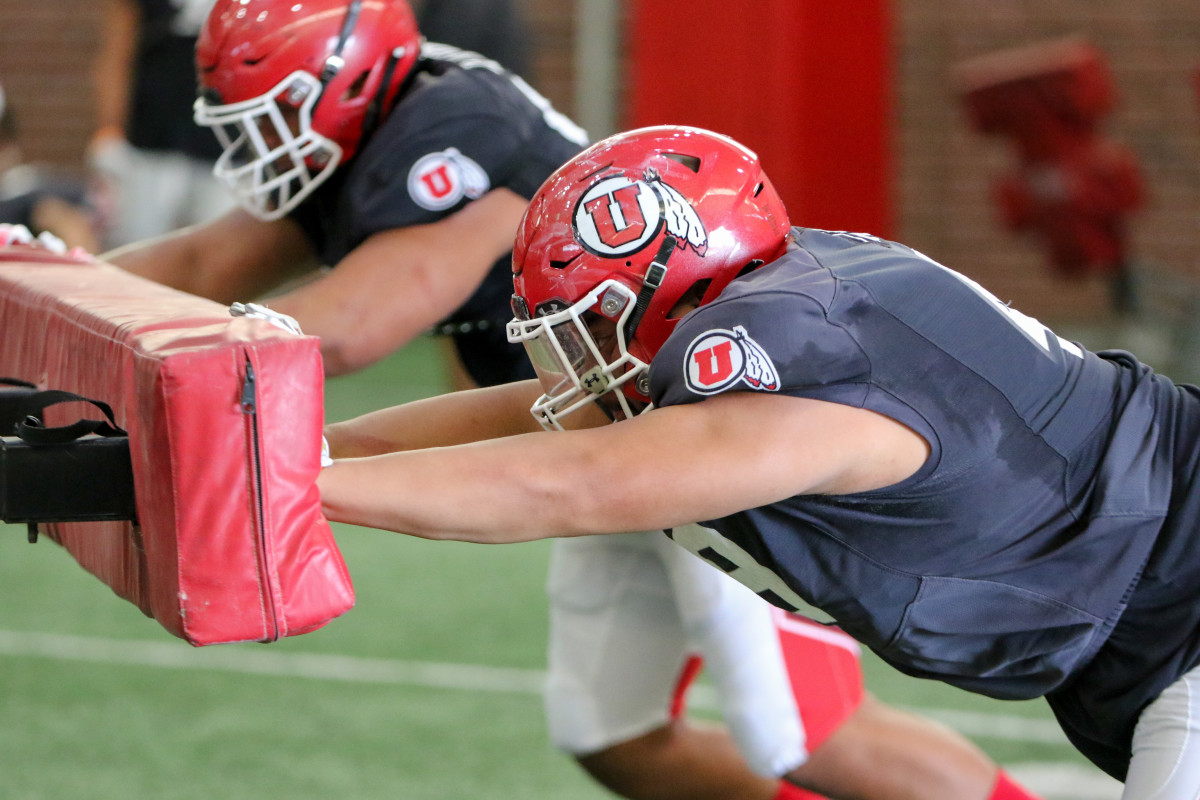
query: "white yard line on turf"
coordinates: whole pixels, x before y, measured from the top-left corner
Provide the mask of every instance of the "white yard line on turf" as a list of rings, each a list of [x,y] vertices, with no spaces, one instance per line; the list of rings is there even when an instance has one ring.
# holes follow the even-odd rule
[[[179,641],[157,642],[0,630],[0,655],[94,662],[156,668],[216,670],[235,673],[350,682],[381,683],[447,689],[541,694],[545,675],[541,670],[309,653],[286,652],[238,647],[193,648]],[[1017,716],[931,708],[914,709],[969,736],[1041,743],[1065,744],[1065,738],[1054,722]],[[689,704],[695,708],[714,710],[716,706],[710,686],[696,686],[689,695]]]
[[[193,648],[179,641],[155,642],[0,630],[0,656],[94,662],[148,668],[216,670],[232,673],[333,681],[379,683],[443,689],[541,694],[545,674],[540,670],[276,651],[238,647]],[[1092,768],[1077,764],[1048,761],[1007,765],[1007,769],[1021,782],[1049,800],[1119,800],[1121,785]],[[1065,744],[1065,738],[1053,722],[1016,716],[930,708],[912,709],[944,723],[968,736],[1040,743]],[[688,701],[695,708],[716,709],[710,686],[695,686]]]

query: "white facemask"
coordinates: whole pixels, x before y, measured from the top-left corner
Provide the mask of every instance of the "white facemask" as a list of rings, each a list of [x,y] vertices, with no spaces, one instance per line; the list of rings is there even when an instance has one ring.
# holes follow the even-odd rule
[[[257,218],[267,221],[280,218],[292,210],[333,172],[341,160],[342,149],[338,144],[314,131],[311,126],[312,110],[321,94],[321,86],[317,78],[305,71],[295,71],[265,94],[251,100],[225,105],[210,105],[201,97],[194,105],[195,123],[213,129],[224,150],[212,169],[214,176],[230,188],[242,206]]]
[[[525,320],[513,319],[506,328],[509,342],[523,343],[545,392],[530,410],[545,429],[563,429],[559,419],[595,401],[604,400],[603,407],[613,418],[630,418],[649,408],[635,408],[621,388],[631,381],[646,379],[649,365],[629,353],[625,339],[625,325],[635,305],[636,295],[621,282],[611,279],[603,282],[574,304],[562,310]],[[613,332],[599,342],[583,317],[590,310]]]

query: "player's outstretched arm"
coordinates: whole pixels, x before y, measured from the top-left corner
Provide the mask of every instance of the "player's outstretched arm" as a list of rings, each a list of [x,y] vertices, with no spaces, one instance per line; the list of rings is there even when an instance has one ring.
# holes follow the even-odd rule
[[[386,230],[372,235],[321,278],[267,302],[270,307],[296,318],[306,333],[320,337],[327,375],[338,375],[360,369],[396,350],[441,320],[469,298],[495,262],[511,250],[514,234],[527,204],[525,199],[503,187],[492,191],[452,215],[433,223]]]
[[[223,303],[253,300],[283,283],[313,270],[318,266],[310,245],[297,224],[287,218],[264,223],[240,209],[234,209],[214,221],[125,246],[104,254],[101,258],[130,272],[183,291]]]
[[[491,387],[454,392],[368,413],[359,417],[325,426],[325,434],[333,458],[358,458],[392,452],[447,446],[538,431],[539,427],[528,409],[542,392],[538,381],[530,380]]]
[[[714,397],[696,404],[659,409],[627,421],[592,429],[513,436],[468,444],[339,461],[321,473],[319,482],[325,514],[332,520],[431,538],[497,543],[552,537],[658,529],[719,517],[800,494],[858,492],[890,485],[916,472],[929,452],[923,439],[909,429],[874,412],[831,403],[774,395],[740,393]]]

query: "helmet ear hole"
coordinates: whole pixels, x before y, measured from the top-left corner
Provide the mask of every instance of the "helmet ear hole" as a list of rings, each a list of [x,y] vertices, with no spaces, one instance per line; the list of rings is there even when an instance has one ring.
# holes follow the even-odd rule
[[[712,278],[705,278],[695,281],[675,304],[665,318],[671,320],[679,319],[699,306],[712,281]]]
[[[355,99],[361,95],[369,75],[369,71],[362,71],[351,85],[347,87],[340,100],[345,101]]]

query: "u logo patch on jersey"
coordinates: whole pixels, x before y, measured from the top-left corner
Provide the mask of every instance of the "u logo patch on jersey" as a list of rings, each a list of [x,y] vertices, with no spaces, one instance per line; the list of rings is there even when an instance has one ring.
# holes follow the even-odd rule
[[[780,383],[778,373],[773,363],[762,347],[749,336],[740,324],[731,330],[721,329],[711,330],[695,338],[688,347],[685,355],[684,374],[687,387],[697,394],[711,395],[727,390],[740,381],[757,391],[777,391]]]
[[[486,172],[478,163],[461,153],[455,148],[449,148],[443,151],[427,154],[416,161],[410,170],[407,181],[409,194],[418,206],[431,211],[441,211],[452,207],[465,197],[469,199],[478,199],[490,189],[490,181]]]

